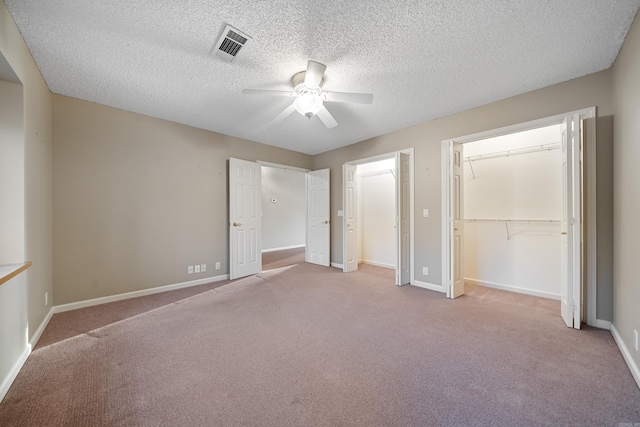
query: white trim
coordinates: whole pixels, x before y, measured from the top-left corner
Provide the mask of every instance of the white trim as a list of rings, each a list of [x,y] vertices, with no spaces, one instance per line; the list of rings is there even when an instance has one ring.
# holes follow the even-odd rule
[[[332,262],[331,261],[330,266],[334,268],[343,269],[344,267],[344,265],[339,263]]]
[[[36,345],[53,316],[55,313],[55,309],[56,308],[52,307],[47,314],[37,329],[34,333],[31,339],[29,345],[30,343],[31,348],[35,348]]]
[[[259,161],[255,162],[262,166],[289,170],[301,172],[305,173],[311,171],[310,169],[302,168],[286,165],[268,162],[264,161]]]
[[[434,291],[444,293],[447,291],[440,285],[432,284],[433,283],[424,282],[415,280],[411,282],[411,285],[414,286]]]
[[[136,291],[119,294],[87,300],[70,303],[56,306],[52,309],[54,313],[59,313],[82,308],[128,299],[149,295],[190,287],[197,286],[230,279],[228,275],[222,275],[169,285],[162,286]]]
[[[305,248],[306,246],[306,244],[300,244],[302,245],[297,245],[281,247],[278,248],[262,249],[262,253],[274,252],[276,251],[292,249],[301,248]]]
[[[0,403],[3,400],[18,374],[26,362],[33,349],[36,345],[54,313],[54,308],[52,307],[47,314],[29,341],[20,357],[9,372],[0,386]]]
[[[481,286],[487,287],[495,289],[513,292],[523,294],[539,297],[556,300],[560,300],[561,298],[560,294],[555,294],[547,292],[540,291],[509,285],[469,278],[464,277],[464,281]]]
[[[622,354],[624,359],[628,366],[639,388],[640,388],[640,370],[637,365],[633,359],[629,350],[626,346],[622,338],[617,330],[612,323],[610,331],[618,347]]]
[[[612,326],[612,323],[609,321],[600,319],[596,319],[594,326],[598,328],[607,330],[611,330]]]
[[[27,359],[31,352],[31,347],[28,343],[23,352],[13,366],[4,380],[0,386],[0,401],[1,403],[8,391]]]
[[[578,110],[534,120],[515,124],[503,127],[448,139],[443,141],[454,141],[462,144],[475,141],[516,133],[557,124],[561,124],[564,118],[569,115],[579,114],[581,119],[592,118],[596,117],[596,107],[591,107]]]
[[[387,264],[374,261],[366,260],[360,260],[360,263],[362,263],[374,266],[391,269],[396,269],[396,266],[392,264]]]

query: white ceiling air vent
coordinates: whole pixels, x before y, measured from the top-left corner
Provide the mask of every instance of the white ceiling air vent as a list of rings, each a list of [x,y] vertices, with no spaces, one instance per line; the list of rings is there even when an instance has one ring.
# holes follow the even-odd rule
[[[250,37],[229,25],[226,25],[219,40],[217,42],[215,48],[216,55],[227,62],[232,62],[246,42],[250,39]]]

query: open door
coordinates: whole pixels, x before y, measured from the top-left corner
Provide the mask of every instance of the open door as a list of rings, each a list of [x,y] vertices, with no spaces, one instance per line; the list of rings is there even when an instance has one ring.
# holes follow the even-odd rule
[[[464,266],[463,262],[464,234],[464,215],[463,210],[464,206],[463,191],[463,149],[462,144],[454,141],[449,146],[446,166],[451,172],[451,181],[449,184],[449,192],[447,199],[447,210],[446,214],[448,219],[446,234],[448,253],[447,279],[445,282],[447,297],[452,298],[456,298],[464,294]]]
[[[330,266],[330,248],[329,244],[330,238],[330,169],[324,169],[322,170],[307,172],[307,237],[305,257],[306,262],[327,266]]]
[[[343,167],[343,181],[344,185],[343,204],[343,217],[344,223],[343,240],[343,255],[344,259],[343,272],[349,272],[358,270],[358,254],[357,245],[358,241],[357,232],[357,194],[356,179],[357,165],[344,164]]]
[[[562,138],[562,170],[563,192],[563,208],[561,226],[561,316],[567,326],[580,330],[581,318],[581,201],[581,170],[580,163],[581,135],[580,116],[576,114],[567,118],[563,121]]]
[[[453,263],[452,298],[456,298],[464,294],[464,264],[463,260],[464,236],[464,212],[463,159],[463,145],[454,141],[453,146],[452,166],[453,176],[453,192],[452,196],[453,232],[452,259]]]
[[[262,268],[261,239],[261,166],[254,162],[230,158],[229,163],[229,211],[230,231],[229,235],[230,279],[234,279],[260,273]]]
[[[410,155],[405,153],[396,153],[396,248],[397,252],[396,277],[396,284],[401,286],[410,283],[410,192]]]

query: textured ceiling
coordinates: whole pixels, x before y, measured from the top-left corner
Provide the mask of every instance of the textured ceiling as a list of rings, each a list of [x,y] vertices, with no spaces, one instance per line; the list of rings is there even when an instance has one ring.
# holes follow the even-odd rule
[[[640,0],[408,0],[404,1],[218,0],[121,0],[99,1],[75,0],[4,0],[52,92],[309,154],[316,154],[611,67],[640,4]],[[333,103],[325,104],[339,125],[327,130],[316,116],[309,120],[295,113],[278,125],[269,123],[293,101],[285,97],[241,95],[242,88],[289,90],[292,75],[305,69],[309,58],[327,65],[324,87],[326,91],[374,93],[372,105]],[[211,53],[226,22],[252,37],[231,64]]]

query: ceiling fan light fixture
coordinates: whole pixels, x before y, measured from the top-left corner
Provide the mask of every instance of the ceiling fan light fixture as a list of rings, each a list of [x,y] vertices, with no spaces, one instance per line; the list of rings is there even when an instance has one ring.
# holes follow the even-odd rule
[[[321,96],[317,94],[313,93],[306,93],[308,94],[303,94],[297,97],[293,103],[296,110],[302,115],[310,118],[317,113],[322,106],[323,102]]]

